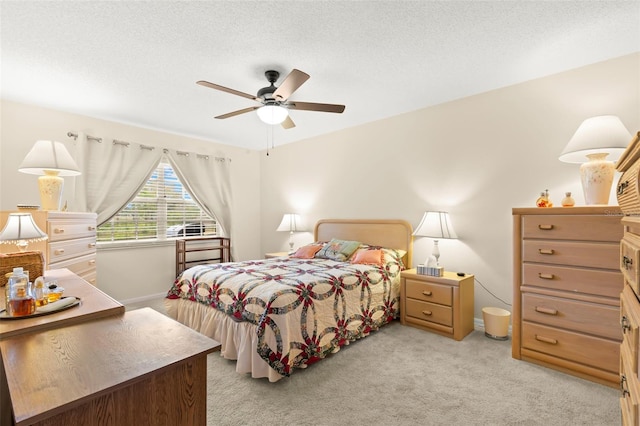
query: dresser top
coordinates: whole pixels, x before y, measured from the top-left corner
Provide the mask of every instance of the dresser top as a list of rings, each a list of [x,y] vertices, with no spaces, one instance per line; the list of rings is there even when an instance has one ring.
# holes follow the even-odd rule
[[[530,207],[512,208],[512,215],[608,215],[623,216],[621,209],[618,205],[600,205],[596,206],[586,206],[564,207],[553,207],[549,208],[537,207]]]

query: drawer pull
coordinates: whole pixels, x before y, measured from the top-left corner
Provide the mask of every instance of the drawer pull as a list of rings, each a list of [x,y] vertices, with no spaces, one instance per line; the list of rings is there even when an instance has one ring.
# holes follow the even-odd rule
[[[554,275],[552,274],[540,273],[538,274],[539,278],[543,279],[552,280],[554,279]]]
[[[552,230],[554,227],[554,225],[552,224],[539,224],[538,227],[541,230]]]
[[[623,256],[622,261],[622,265],[626,271],[627,270],[630,269],[633,264],[633,260],[630,258],[626,256]]]
[[[535,337],[535,339],[542,342],[551,344],[555,345],[559,342],[555,339],[542,336],[536,334]]]
[[[93,265],[97,262],[95,261],[97,260],[93,259],[88,262],[90,265]]]
[[[58,255],[63,254],[64,254],[65,250],[63,249],[56,249],[55,251],[54,249],[54,254]]]
[[[629,185],[629,181],[623,181],[625,182],[620,182],[617,187],[617,195],[623,195],[625,190]]]
[[[430,311],[422,311],[422,314],[426,316],[431,316],[432,314],[432,312]]]
[[[421,293],[425,296],[432,296],[432,292],[430,291],[424,291]]]
[[[94,226],[88,226],[88,231],[92,231],[96,230],[96,227]]]
[[[96,247],[96,243],[89,243],[88,246],[90,248],[94,248]]]
[[[624,314],[621,319],[621,323],[622,333],[625,334],[627,330],[631,330],[631,326],[628,319]]]
[[[59,234],[60,234],[64,233],[64,228],[54,228],[54,233]]]
[[[620,379],[620,388],[622,395],[623,398],[627,396],[630,396],[630,393],[627,386],[627,380],[625,375],[623,374]]]
[[[548,255],[552,255],[554,254],[554,250],[552,249],[539,249],[539,254]]]
[[[551,315],[557,315],[558,313],[558,311],[557,310],[552,308],[548,308],[536,306],[535,311],[541,313]]]

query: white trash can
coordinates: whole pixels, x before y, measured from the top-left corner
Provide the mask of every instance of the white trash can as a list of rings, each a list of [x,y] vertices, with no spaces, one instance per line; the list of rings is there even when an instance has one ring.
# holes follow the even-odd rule
[[[486,307],[482,309],[485,333],[487,337],[498,340],[508,340],[508,331],[511,313],[509,311],[495,307]]]

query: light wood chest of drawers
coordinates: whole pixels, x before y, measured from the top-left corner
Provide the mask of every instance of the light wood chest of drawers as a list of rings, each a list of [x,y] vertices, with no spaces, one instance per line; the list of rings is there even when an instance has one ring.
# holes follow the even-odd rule
[[[620,403],[623,425],[640,425],[640,381],[638,363],[640,340],[639,332],[640,320],[640,303],[638,299],[640,266],[640,217],[624,217],[622,221],[624,236],[620,244],[620,267],[625,279],[625,285],[621,295],[620,325],[623,333],[623,341],[620,347],[620,382],[621,394]]]
[[[623,173],[618,181],[616,194],[620,207],[626,216],[621,221],[624,233],[620,246],[619,267],[624,276],[625,285],[620,298],[621,303],[620,312],[620,325],[623,335],[623,341],[620,347],[620,370],[619,374],[621,395],[620,400],[622,425],[638,426],[640,422],[640,383],[638,359],[640,351],[640,303],[639,299],[640,287],[640,176],[638,172],[640,165],[640,130],[634,136],[631,142],[616,164],[617,170]]]
[[[97,285],[96,272],[96,213],[45,211],[30,211],[38,227],[48,234],[48,240],[28,244],[28,250],[38,250],[43,252],[45,264],[44,270],[66,268],[93,285]],[[1,244],[0,251],[4,253],[17,251],[14,245]],[[0,216],[0,223],[5,224],[10,211],[1,211]]]
[[[621,212],[615,205],[565,208],[513,208],[514,232],[514,278],[512,356],[611,386],[619,386],[619,346],[623,336],[619,325],[620,295],[624,282],[619,267],[620,241],[622,237]]]
[[[474,276],[468,274],[463,277],[458,276],[454,273],[445,271],[443,277],[437,277],[417,274],[415,268],[401,273],[400,319],[403,325],[409,325],[443,335],[460,341],[474,329],[473,319],[474,307]]]

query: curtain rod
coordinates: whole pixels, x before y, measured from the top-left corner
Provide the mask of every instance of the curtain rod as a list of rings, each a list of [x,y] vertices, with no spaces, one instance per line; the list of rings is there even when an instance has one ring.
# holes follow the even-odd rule
[[[88,140],[92,140],[97,142],[100,143],[102,142],[102,138],[89,135],[86,135],[86,139]],[[78,136],[78,133],[69,131],[68,133],[67,131],[67,136],[70,138],[74,138],[72,139],[77,140]]]
[[[113,139],[113,144],[121,145],[128,147],[131,143],[121,140]],[[102,143],[102,139],[103,138],[89,135],[85,135],[86,139]],[[78,136],[79,136],[77,132],[68,131],[67,134],[68,137],[77,140]],[[227,161],[232,162],[231,158],[219,157],[212,157],[217,161],[222,162]],[[140,144],[140,149],[153,150],[156,148],[152,146],[144,145]],[[197,158],[201,158],[207,160],[211,157],[206,154],[200,154],[196,153]],[[189,152],[176,150],[176,153],[179,155],[189,156],[191,154]],[[164,148],[163,151],[165,154],[169,152],[168,148]]]

